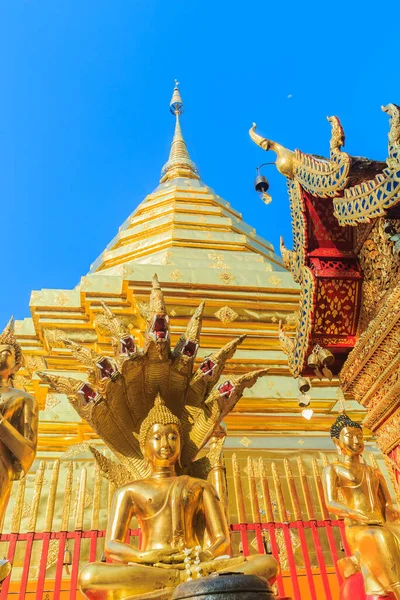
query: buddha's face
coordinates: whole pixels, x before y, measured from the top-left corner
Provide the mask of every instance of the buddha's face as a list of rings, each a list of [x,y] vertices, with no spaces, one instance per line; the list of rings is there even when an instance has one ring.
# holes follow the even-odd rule
[[[16,364],[15,353],[15,349],[12,345],[8,344],[0,344],[0,376],[5,379],[7,379],[12,375],[15,370]]]
[[[362,454],[364,447],[363,434],[362,429],[355,427],[346,427],[341,430],[339,438],[336,442],[343,454],[349,455],[349,456]]]
[[[149,461],[154,466],[170,466],[176,464],[179,459],[181,448],[181,442],[178,426],[174,424],[161,425],[163,424],[154,424],[148,432],[144,450],[144,454]]]

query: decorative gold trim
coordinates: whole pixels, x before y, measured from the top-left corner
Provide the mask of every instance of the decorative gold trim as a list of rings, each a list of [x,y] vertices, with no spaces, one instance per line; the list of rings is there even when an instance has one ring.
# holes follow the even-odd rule
[[[326,117],[332,126],[332,130],[330,144],[330,159],[328,160],[317,158],[311,155],[302,153],[300,150],[295,150],[294,169],[294,176],[304,189],[311,194],[323,198],[334,197],[347,186],[351,163],[351,156],[341,150],[345,140],[344,132],[338,117]]]
[[[334,199],[334,213],[340,225],[355,225],[368,222],[372,219],[384,215],[400,201],[400,108],[393,103],[381,108],[390,115],[389,143],[387,163],[388,167],[371,180],[366,181],[344,190],[344,198]]]

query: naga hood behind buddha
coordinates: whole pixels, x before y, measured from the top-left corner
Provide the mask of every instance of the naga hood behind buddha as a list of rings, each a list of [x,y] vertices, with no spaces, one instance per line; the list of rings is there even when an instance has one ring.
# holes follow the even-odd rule
[[[251,387],[268,370],[258,370],[219,382],[225,364],[233,355],[246,336],[241,336],[229,342],[221,349],[206,357],[195,370],[194,365],[199,345],[204,302],[196,309],[184,332],[173,349],[170,344],[169,319],[162,291],[156,274],[153,280],[143,349],[139,347],[129,330],[103,302],[97,317],[97,324],[111,336],[114,353],[113,357],[101,355],[92,349],[74,342],[63,335],[63,342],[86,368],[88,375],[88,382],[41,372],[41,378],[59,393],[64,393],[82,418],[88,423],[113,452],[120,463],[117,469],[114,462],[92,449],[104,475],[118,487],[134,479],[143,479],[150,474],[149,467],[142,454],[139,439],[140,427],[153,407],[158,395],[170,412],[179,419],[182,430],[182,451],[178,472],[206,479],[211,467],[220,457],[224,439],[221,435],[205,457],[199,458],[199,454],[220,426],[223,419],[235,406],[246,387]]]

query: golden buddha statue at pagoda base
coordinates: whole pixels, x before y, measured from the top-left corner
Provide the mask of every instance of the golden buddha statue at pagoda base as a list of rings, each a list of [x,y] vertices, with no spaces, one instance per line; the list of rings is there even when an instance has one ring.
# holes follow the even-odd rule
[[[2,526],[9,499],[13,481],[18,479],[29,471],[36,455],[38,424],[38,407],[35,399],[24,391],[15,389],[13,385],[14,376],[22,364],[22,353],[21,348],[14,335],[14,321],[12,318],[0,336],[0,527]],[[0,582],[8,575],[11,567],[8,561],[0,561]]]
[[[353,556],[342,560],[346,562],[345,576],[361,572],[364,582],[365,593],[367,597],[380,597],[400,599],[400,514],[393,506],[389,490],[380,471],[360,461],[364,446],[362,427],[343,413],[339,416],[331,428],[331,437],[338,449],[339,461],[324,467],[323,480],[326,503],[329,511],[344,519],[346,538]],[[353,568],[347,569],[352,562]]]
[[[151,475],[143,480],[135,481],[120,488],[114,496],[105,543],[105,556],[119,564],[92,563],[86,566],[80,574],[80,588],[89,599],[120,600],[130,598],[170,598],[173,590],[179,583],[216,572],[237,572],[262,575],[267,579],[273,578],[277,571],[277,563],[272,557],[264,555],[232,558],[225,556],[230,546],[230,536],[222,504],[211,484],[203,480],[185,475],[177,476],[176,467],[181,454],[182,428],[179,419],[167,409],[159,397],[142,425],[140,431],[140,441],[142,452],[151,469]],[[142,533],[142,545],[140,550],[125,542],[131,520],[135,515]]]
[[[268,370],[259,370],[219,381],[226,361],[231,358],[246,336],[230,341],[221,349],[204,358],[196,369],[192,369],[199,345],[204,301],[194,312],[184,333],[171,351],[168,313],[158,279],[154,276],[143,349],[139,348],[127,325],[118,319],[104,303],[96,318],[98,328],[107,330],[111,336],[115,357],[104,356],[65,337],[64,342],[71,350],[72,354],[88,368],[88,382],[44,373],[38,375],[60,393],[66,393],[74,407],[111,449],[119,462],[111,460],[93,448],[93,452],[103,474],[118,488],[114,495],[105,542],[105,555],[117,564],[90,563],[80,573],[80,586],[87,598],[99,600],[121,600],[131,598],[150,598],[165,600],[171,597],[175,586],[188,579],[221,571],[236,571],[263,576],[271,581],[279,568],[274,558],[266,555],[229,557],[230,539],[224,504],[225,477],[222,455],[224,437],[221,433],[221,422],[237,403],[246,387],[251,387]],[[126,539],[133,516],[137,519],[142,535],[141,548],[133,547]],[[207,455],[198,457],[208,443]]]

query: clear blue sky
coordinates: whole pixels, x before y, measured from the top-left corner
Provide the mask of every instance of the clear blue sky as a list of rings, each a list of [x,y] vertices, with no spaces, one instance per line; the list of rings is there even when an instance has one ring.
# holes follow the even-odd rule
[[[4,0],[0,7],[0,58],[2,85],[0,100],[0,184],[2,240],[0,326],[13,312],[18,319],[29,316],[29,297],[32,289],[74,287],[138,203],[157,186],[161,166],[167,158],[174,123],[168,109],[174,78],[179,78],[186,109],[182,125],[192,158],[198,163],[203,180],[243,213],[244,218],[277,247],[280,233],[290,247],[291,231],[285,181],[273,168],[269,170],[273,203],[266,208],[252,189],[256,166],[269,157],[249,141],[247,131],[254,119],[260,132],[290,147],[318,154],[328,153],[330,129],[325,116],[335,114],[341,118],[347,137],[347,151],[384,160],[387,147],[387,116],[379,110],[382,103],[400,103],[400,81],[397,73],[399,2],[304,2],[167,0]]]

